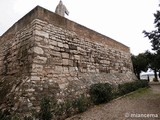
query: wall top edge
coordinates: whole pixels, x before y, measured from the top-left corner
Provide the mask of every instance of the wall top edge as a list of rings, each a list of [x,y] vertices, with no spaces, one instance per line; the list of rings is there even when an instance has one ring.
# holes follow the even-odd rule
[[[37,6],[33,9],[19,20],[3,34],[0,38],[1,40],[5,37],[14,35],[14,33],[30,23],[35,19],[39,19],[47,22],[56,26],[73,31],[79,35],[90,39],[91,40],[98,42],[104,43],[110,46],[121,50],[126,52],[130,52],[130,51],[129,47],[111,38],[101,34],[84,26],[70,20],[64,17],[58,15],[53,12],[50,11],[40,6]]]

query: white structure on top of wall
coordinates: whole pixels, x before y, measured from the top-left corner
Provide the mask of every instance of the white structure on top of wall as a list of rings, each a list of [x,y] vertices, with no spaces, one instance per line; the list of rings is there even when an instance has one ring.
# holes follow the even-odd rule
[[[55,13],[63,17],[65,16],[65,14],[69,15],[69,12],[66,7],[61,0],[60,1],[56,8]]]

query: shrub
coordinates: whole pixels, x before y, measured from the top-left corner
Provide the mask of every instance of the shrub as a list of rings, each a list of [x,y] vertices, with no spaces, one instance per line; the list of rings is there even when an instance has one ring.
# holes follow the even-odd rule
[[[113,95],[112,94],[112,86],[110,84],[106,83],[99,83],[91,85],[89,92],[91,99],[92,100],[94,104],[99,104],[107,102],[111,100]]]
[[[40,120],[51,120],[52,119],[51,106],[51,100],[50,102],[49,98],[45,98],[45,96],[41,101],[40,107],[40,111],[38,116]]]
[[[149,87],[148,81],[149,82],[148,80],[137,80],[137,84],[139,84],[139,86],[137,87],[141,88],[145,87]]]
[[[123,84],[119,84],[118,87],[118,91],[119,95],[124,95],[132,91],[134,91],[133,83],[125,83]]]
[[[5,111],[1,111],[0,109],[0,120],[11,120],[11,115],[7,110]]]
[[[86,111],[89,106],[89,99],[84,95],[82,95],[74,101],[74,107],[78,109],[78,113],[82,113],[82,112]]]
[[[65,112],[66,114],[66,107],[65,103],[61,103],[59,104],[55,104],[53,110],[52,109],[53,115],[53,119],[59,119],[57,120],[61,119],[63,119],[61,118],[65,119],[63,118],[64,116]]]
[[[33,120],[33,117],[29,116],[25,116],[24,119],[25,120]]]
[[[67,99],[64,105],[65,113],[67,116],[67,117],[71,116],[71,115],[73,111],[73,102],[71,100]]]
[[[144,81],[140,80],[138,80],[136,81],[127,83],[121,84],[118,85],[118,94],[120,95],[124,95],[131,92],[136,90],[140,88],[147,87],[148,87],[148,81],[142,80]]]
[[[11,120],[21,120],[20,116],[17,115],[19,114],[14,114],[16,115],[13,115]]]
[[[115,98],[119,97],[118,86],[114,85],[116,86],[113,86],[112,93],[112,99],[117,99]]]

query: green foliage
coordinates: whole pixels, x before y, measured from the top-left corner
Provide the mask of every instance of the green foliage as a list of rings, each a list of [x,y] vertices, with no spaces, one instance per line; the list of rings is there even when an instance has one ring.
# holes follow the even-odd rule
[[[143,32],[146,38],[147,36],[150,41],[152,45],[152,50],[153,50],[156,52],[152,54],[149,52],[148,53],[148,57],[150,61],[149,66],[150,64],[150,67],[154,70],[156,82],[158,78],[157,75],[158,70],[160,73],[160,61],[159,63],[160,59],[160,21],[159,23],[160,19],[160,12],[159,10],[154,14],[155,20],[154,19],[155,29],[149,32],[148,32],[144,30]]]
[[[119,97],[118,86],[113,86],[112,89],[112,99],[117,99],[115,98]]]
[[[152,93],[151,89],[148,89],[146,86],[145,88],[141,88],[137,90],[132,93],[127,95],[130,99],[139,98],[143,97],[141,96],[146,96],[150,95],[153,96],[151,95]]]
[[[74,101],[74,107],[78,109],[78,113],[81,113],[87,110],[87,109],[90,105],[89,100],[85,95],[82,95]]]
[[[131,57],[133,65],[134,72],[138,79],[140,79],[140,75],[141,71],[146,71],[148,68],[148,62],[146,54],[142,53],[136,56],[132,55]]]
[[[21,120],[19,116],[18,115],[14,115],[14,117],[13,115],[11,120]]]
[[[149,67],[154,70],[154,72],[155,80],[158,81],[158,77],[157,73],[160,69],[160,61],[159,63],[160,59],[160,50],[159,53],[152,53],[148,51],[146,51],[145,54],[149,63]]]
[[[63,103],[59,104],[54,104],[53,111],[52,109],[53,114],[53,118],[55,119],[59,119],[58,120],[64,117],[62,116],[65,114],[66,108],[65,104]]]
[[[25,116],[24,119],[25,120],[33,120],[33,117],[29,116]]]
[[[51,120],[52,119],[51,106],[51,102],[49,98],[44,97],[41,101],[40,108],[41,108],[39,114],[39,116],[38,116],[40,120]]]
[[[159,35],[160,31],[160,21],[159,23],[160,17],[160,11],[157,11],[154,15],[155,19],[154,22],[155,26],[155,30],[153,30],[150,32],[143,31],[143,32],[145,35],[145,37],[149,37],[147,38],[151,41],[152,45],[152,50],[154,50],[158,52],[159,50],[160,52],[160,42],[159,37],[160,39],[160,33]]]
[[[113,89],[111,85],[107,83],[99,83],[91,85],[89,93],[90,93],[91,99],[92,100],[94,104],[99,104],[107,102],[111,100],[113,95],[112,93],[112,89]]]
[[[67,100],[64,105],[65,112],[68,118],[72,113],[73,109],[73,101],[69,100]]]
[[[147,87],[148,87],[148,81],[142,80],[144,81],[140,80],[138,80],[136,81],[127,83],[121,84],[118,85],[118,91],[119,95],[124,95],[131,92],[136,90],[140,88]]]
[[[140,75],[141,71],[145,71],[149,68],[152,68],[150,69],[154,70],[155,75],[155,79],[159,79],[158,78],[157,72],[159,71],[160,73],[160,61],[159,63],[160,59],[160,50],[159,53],[152,53],[148,51],[144,52],[146,53],[142,53],[136,56],[132,55],[131,60],[132,58],[133,68],[134,72],[138,79],[140,79]]]
[[[69,117],[76,113],[80,113],[86,111],[91,105],[92,101],[95,104],[99,104],[107,102],[121,95],[123,95],[138,89],[143,87],[147,87],[148,86],[148,82],[146,81],[142,81],[138,80],[138,81],[127,83],[122,84],[117,87],[111,85],[107,83],[99,83],[91,85],[89,90],[90,98],[84,95],[82,95],[75,99],[69,99],[65,101],[67,102],[57,104],[57,101],[50,101],[50,99],[46,97],[45,97],[41,100],[40,107],[40,111],[38,112],[33,113],[32,116],[26,116],[22,119],[25,120],[32,120],[36,118],[36,119],[41,120],[62,119],[66,119],[64,118]],[[9,112],[5,111],[4,112],[0,111],[0,120],[20,120],[20,117],[16,115],[11,115]]]
[[[9,112],[7,111],[0,111],[0,120],[11,120],[11,116]]]

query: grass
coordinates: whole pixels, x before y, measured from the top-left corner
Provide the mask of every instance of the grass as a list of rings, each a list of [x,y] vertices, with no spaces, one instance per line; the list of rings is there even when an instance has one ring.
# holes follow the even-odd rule
[[[141,88],[133,92],[126,95],[129,99],[131,99],[144,98],[150,96],[150,98],[154,97],[152,98],[159,97],[160,97],[160,93],[155,93],[150,89],[152,88]]]
[[[130,98],[134,98],[141,97],[143,95],[147,95],[151,93],[152,91],[148,88],[141,88],[137,90],[126,95],[127,96]]]

